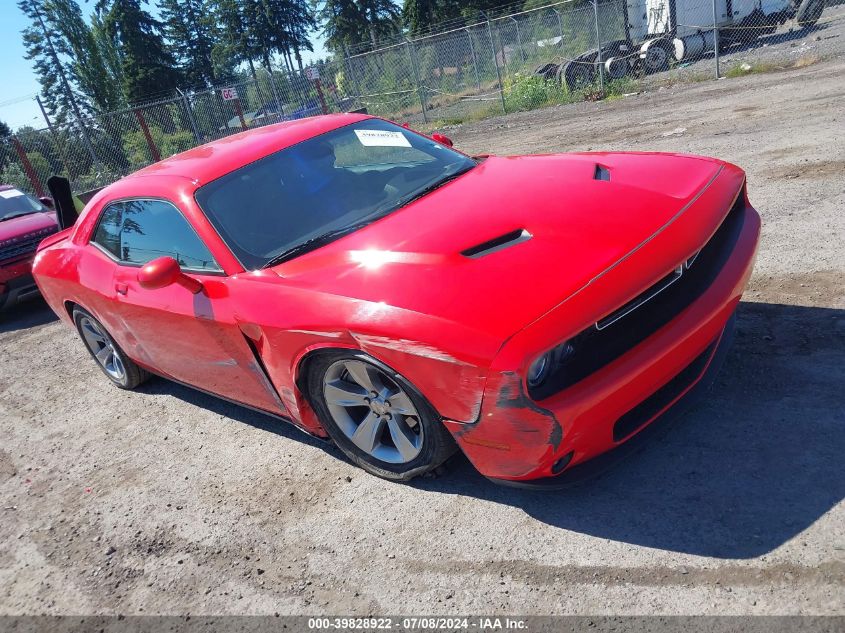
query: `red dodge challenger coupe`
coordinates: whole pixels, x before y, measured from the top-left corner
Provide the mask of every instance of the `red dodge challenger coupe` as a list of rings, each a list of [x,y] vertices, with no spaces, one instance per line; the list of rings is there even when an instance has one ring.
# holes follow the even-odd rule
[[[743,170],[716,159],[656,153],[600,153],[472,158],[452,149],[447,137],[428,137],[384,120],[354,113],[286,122],[225,138],[156,163],[104,189],[91,200],[74,225],[44,240],[35,259],[34,276],[46,300],[60,317],[73,326],[106,376],[119,387],[131,390],[153,373],[286,419],[312,435],[330,438],[357,465],[387,479],[406,480],[435,468],[459,448],[487,478],[518,484],[555,484],[582,464],[633,439],[711,380],[730,337],[733,314],[752,269],[760,230],[760,218],[748,201]]]

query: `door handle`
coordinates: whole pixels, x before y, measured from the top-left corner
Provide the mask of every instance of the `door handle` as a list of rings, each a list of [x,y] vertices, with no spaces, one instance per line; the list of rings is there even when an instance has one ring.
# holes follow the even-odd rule
[[[123,283],[116,283],[115,286],[115,290],[118,294],[125,295],[127,294],[128,288],[127,284]]]

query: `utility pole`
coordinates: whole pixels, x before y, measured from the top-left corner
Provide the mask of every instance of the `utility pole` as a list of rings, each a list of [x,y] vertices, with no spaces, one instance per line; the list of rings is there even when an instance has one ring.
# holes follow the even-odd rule
[[[51,58],[52,58],[60,77],[63,88],[70,104],[83,137],[84,142],[91,156],[93,162],[97,163],[98,161],[86,129],[82,121],[82,117],[77,103],[66,77],[64,71],[54,47],[48,30],[45,25],[37,5],[33,4],[33,8],[45,38]]]

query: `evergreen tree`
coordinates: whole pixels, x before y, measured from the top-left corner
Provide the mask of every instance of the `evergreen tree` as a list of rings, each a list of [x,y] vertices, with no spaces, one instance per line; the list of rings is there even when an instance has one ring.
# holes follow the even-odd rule
[[[60,26],[60,30],[57,34],[65,45],[71,60],[70,64],[72,79],[98,112],[107,112],[121,108],[126,104],[118,78],[110,70],[96,39],[93,29],[85,21],[76,0],[49,0],[45,5],[51,16]]]
[[[439,11],[441,3],[439,0],[405,0],[402,11],[402,15],[403,21],[411,33],[415,35],[428,29],[433,24],[439,20]]]
[[[121,59],[125,95],[130,103],[137,103],[174,91],[181,78],[177,70],[175,61],[165,46],[161,33],[161,24],[142,8],[140,0],[98,0],[97,9],[103,16],[103,24],[107,33],[117,44]]]
[[[307,2],[303,0],[247,0],[247,19],[248,27],[254,35],[260,51],[260,56],[269,71],[270,65],[270,58],[274,52],[282,55],[289,69],[294,70],[293,60],[296,59],[300,69],[302,68],[301,50],[314,51],[307,34],[317,26],[316,19]]]
[[[212,55],[213,48],[218,35],[215,23],[211,16],[209,0],[160,0],[159,7],[163,25],[163,31],[169,49],[179,66],[188,85],[195,87],[204,87],[215,84],[219,79],[215,71]]]
[[[12,136],[12,131],[9,125],[0,119],[0,140],[4,140]]]
[[[92,35],[111,79],[112,84],[122,90],[124,84],[122,59],[119,44],[106,27],[101,14],[96,13],[91,16],[91,29]]]
[[[401,9],[391,0],[357,0],[360,10],[366,20],[368,34],[373,48],[377,48],[381,39],[395,35],[401,31]]]
[[[33,62],[33,68],[40,84],[43,103],[49,114],[59,123],[65,122],[76,108],[82,111],[87,109],[87,105],[77,85],[73,82],[72,49],[66,38],[62,34],[62,25],[48,0],[18,0],[18,7],[32,22],[22,33],[24,47],[26,51],[25,58]]]
[[[260,56],[259,46],[254,35],[248,24],[245,4],[248,0],[212,0],[212,18],[217,25],[218,33],[218,38],[212,50],[212,55],[217,75],[222,76],[221,69],[226,68],[232,69],[239,64],[244,62],[248,63],[253,78],[255,78],[255,72],[253,60]]]
[[[326,0],[318,13],[318,18],[323,24],[322,32],[326,39],[326,48],[341,55],[346,47],[351,47],[359,44],[367,38],[367,20],[355,0]]]

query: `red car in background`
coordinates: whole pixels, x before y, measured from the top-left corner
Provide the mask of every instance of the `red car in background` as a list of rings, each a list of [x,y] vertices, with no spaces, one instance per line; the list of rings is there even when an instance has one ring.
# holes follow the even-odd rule
[[[593,458],[623,446],[711,380],[728,343],[734,312],[753,267],[761,220],[747,199],[743,170],[720,160],[682,155],[605,153],[473,158],[453,150],[445,137],[430,138],[378,118],[346,113],[287,122],[231,136],[152,165],[108,187],[92,199],[75,225],[42,242],[34,267],[35,279],[52,309],[76,330],[104,373],[117,387],[133,388],[154,373],[286,419],[313,435],[331,438],[354,463],[379,476],[402,481],[436,468],[459,447],[484,476],[510,483],[554,484]]]
[[[41,202],[9,185],[0,185],[0,310],[39,293],[31,274],[32,259],[41,240],[59,230],[55,213]]]

